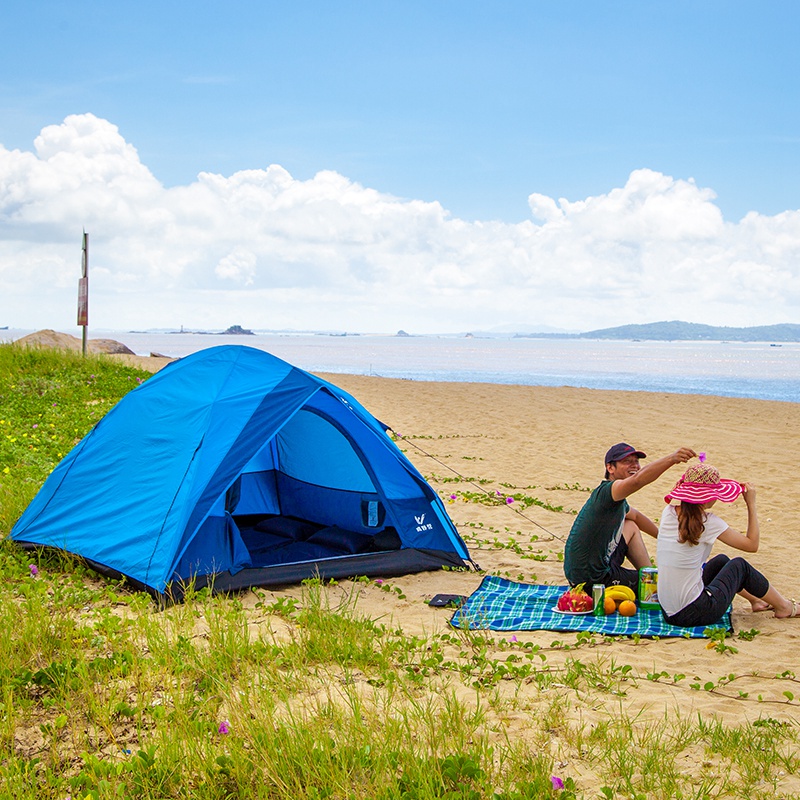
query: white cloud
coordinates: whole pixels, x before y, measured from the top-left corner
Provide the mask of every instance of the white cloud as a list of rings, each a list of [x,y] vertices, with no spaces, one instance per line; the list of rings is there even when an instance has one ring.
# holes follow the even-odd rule
[[[191,185],[165,189],[111,123],[86,113],[43,129],[31,152],[0,150],[0,323],[21,327],[61,327],[74,324],[82,228],[90,232],[90,320],[95,327],[132,328],[173,326],[224,327],[235,322],[253,328],[335,328],[348,330],[441,332],[497,326],[509,322],[584,330],[624,321],[643,322],[670,318],[737,326],[796,320],[800,299],[800,212],[790,210],[770,218],[753,213],[736,223],[724,221],[711,190],[643,168],[632,173],[623,187],[576,201],[530,194],[531,220],[522,223],[468,222],[452,217],[439,203],[403,200],[357,184],[325,169],[307,181],[296,180],[280,165],[225,176],[202,172]]]
[[[215,272],[220,278],[227,279],[245,286],[252,285],[254,278],[257,261],[256,256],[251,252],[243,248],[235,248],[233,252],[221,259],[216,267]]]

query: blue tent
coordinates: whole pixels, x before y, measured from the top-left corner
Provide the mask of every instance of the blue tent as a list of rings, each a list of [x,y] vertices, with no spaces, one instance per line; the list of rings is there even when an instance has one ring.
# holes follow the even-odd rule
[[[188,581],[219,591],[293,583],[307,577],[387,576],[467,564],[470,556],[440,500],[378,422],[355,399],[338,388],[263,351],[243,346],[209,348],[172,363],[125,396],[60,462],[12,530],[10,538],[27,547],[48,546],[79,555],[104,574],[123,576],[154,594],[179,596]]]

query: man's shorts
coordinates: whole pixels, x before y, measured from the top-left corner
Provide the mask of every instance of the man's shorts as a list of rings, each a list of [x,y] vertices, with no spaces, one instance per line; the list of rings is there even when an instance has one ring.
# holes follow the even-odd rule
[[[638,586],[639,574],[637,569],[623,567],[622,565],[627,555],[628,549],[627,542],[621,536],[619,544],[611,556],[606,581],[606,585],[624,585],[630,587],[634,592],[638,592]]]

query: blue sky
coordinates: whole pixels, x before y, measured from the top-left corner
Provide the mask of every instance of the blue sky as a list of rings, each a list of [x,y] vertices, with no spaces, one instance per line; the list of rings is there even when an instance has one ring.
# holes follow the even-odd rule
[[[443,298],[453,286],[471,294],[476,314],[452,314],[446,325],[468,328],[506,324],[581,327],[586,311],[570,316],[567,290],[535,280],[534,290],[566,304],[559,315],[545,313],[553,303],[546,303],[526,320],[524,303],[506,313],[502,297],[487,301],[484,279],[509,279],[486,262],[467,276],[461,272],[475,250],[491,251],[490,222],[510,226],[543,222],[532,213],[531,194],[580,204],[591,198],[612,198],[638,170],[667,177],[674,183],[627,193],[670,195],[687,183],[706,195],[693,201],[719,212],[714,231],[692,232],[682,251],[657,252],[662,264],[688,254],[699,238],[717,237],[715,269],[725,268],[723,254],[739,243],[733,262],[771,271],[774,293],[763,298],[762,311],[706,293],[691,313],[718,324],[761,324],[775,317],[774,294],[790,299],[798,288],[796,222],[780,216],[800,209],[800,105],[798,97],[800,6],[793,2],[433,2],[151,3],[10,3],[4,7],[0,61],[0,143],[6,153],[32,153],[42,130],[86,114],[109,124],[136,153],[140,163],[164,190],[194,187],[201,172],[225,177],[277,165],[313,194],[315,175],[331,172],[410,211],[418,203],[439,205],[446,217],[435,234],[427,221],[393,231],[431,240],[430,271],[415,278]],[[241,285],[222,287],[217,303],[269,298],[269,247],[263,240],[246,249],[247,275],[229,266],[243,254],[214,253],[214,264],[186,263],[183,282],[157,284],[166,294],[217,290],[197,276],[212,271]],[[62,257],[55,250],[34,252],[32,225],[7,198],[23,167],[17,164],[0,175],[7,202],[0,205],[0,234],[7,243],[26,242],[19,269],[34,270]],[[355,264],[353,282],[369,283],[376,296],[398,288],[378,278],[393,268],[389,254],[341,249],[354,233],[336,228],[336,214],[324,223],[338,258]],[[619,252],[654,250],[640,224],[619,231],[610,265],[596,248],[574,256],[575,282],[587,280],[583,260],[597,258],[598,270],[629,270],[635,277],[653,266]],[[318,307],[354,290],[324,273],[321,252],[280,255],[285,269],[301,263],[310,291],[318,280],[336,291],[298,315],[297,328],[318,317]],[[120,319],[120,265],[107,258],[110,317]],[[637,302],[631,292],[599,284],[591,292],[595,306],[605,302]],[[83,223],[104,242],[119,241],[120,230],[108,230],[102,214],[86,214]],[[756,212],[774,227],[754,244],[752,228],[737,227],[748,212]],[[656,287],[647,286],[638,299],[651,311],[637,322],[660,320]],[[68,244],[74,218],[52,226],[47,245]],[[585,221],[548,254],[553,259],[585,235]],[[497,241],[528,240],[526,230],[495,227]],[[792,244],[772,261],[765,240],[774,235]],[[215,319],[197,294],[185,313]],[[691,202],[662,219],[696,215]],[[384,312],[357,317],[365,326],[387,318]],[[359,229],[356,238],[384,239],[387,233]],[[434,318],[434,306],[412,322],[423,326]],[[519,269],[530,269],[544,257],[539,249]],[[445,261],[448,278],[427,280]],[[796,321],[788,305],[774,321]],[[48,177],[63,192],[68,179]],[[452,220],[472,227],[454,234]],[[562,261],[550,261],[547,270],[563,270]],[[41,196],[21,204],[41,208]],[[319,213],[296,224],[313,225]],[[34,214],[39,232],[46,221]],[[400,312],[390,320],[403,327]]]

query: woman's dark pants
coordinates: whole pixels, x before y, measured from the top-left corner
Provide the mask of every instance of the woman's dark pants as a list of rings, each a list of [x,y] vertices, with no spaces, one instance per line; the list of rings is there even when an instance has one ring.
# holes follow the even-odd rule
[[[703,570],[703,580],[705,588],[698,598],[671,617],[664,616],[669,624],[685,627],[705,626],[718,622],[730,605],[735,595],[743,590],[761,599],[769,589],[769,581],[747,561],[741,557],[730,559],[725,554],[718,554],[706,563]]]

